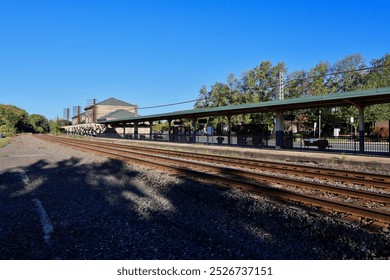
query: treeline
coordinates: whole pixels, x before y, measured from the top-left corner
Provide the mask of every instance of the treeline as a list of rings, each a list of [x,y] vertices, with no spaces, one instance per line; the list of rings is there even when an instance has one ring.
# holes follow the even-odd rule
[[[204,84],[199,92],[199,98],[194,108],[216,107],[230,105],[260,102],[276,100],[278,95],[279,75],[283,73],[284,99],[291,98],[345,92],[390,86],[390,53],[378,59],[374,59],[367,64],[362,55],[358,54],[349,55],[333,64],[327,61],[318,63],[309,70],[301,70],[288,73],[285,63],[281,62],[274,65],[269,61],[263,61],[254,68],[243,72],[239,77],[229,73],[225,82],[217,82],[208,89]],[[332,123],[343,123],[348,122],[352,116],[357,120],[358,112],[355,106],[350,107],[330,108],[323,108],[322,113],[325,122]],[[390,103],[366,107],[365,112],[365,121],[390,120]],[[234,116],[232,120],[233,125],[241,122],[248,123],[267,123],[273,126],[273,113],[253,114]],[[316,110],[303,110],[294,112],[301,128],[312,125],[316,120]],[[226,122],[225,118],[217,117],[208,121],[215,125]]]
[[[38,114],[32,114],[30,115],[24,110],[12,105],[6,105],[0,104],[0,132],[2,135],[9,136],[15,135],[17,133],[29,132],[34,133],[46,133],[50,131],[51,127],[55,129],[57,125],[55,121],[48,121],[46,117]]]

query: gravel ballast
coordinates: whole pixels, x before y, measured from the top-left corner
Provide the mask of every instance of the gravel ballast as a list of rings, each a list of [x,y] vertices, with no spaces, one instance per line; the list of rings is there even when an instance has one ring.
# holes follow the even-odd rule
[[[390,235],[387,229],[373,231],[363,228],[358,223],[347,223],[319,213],[236,190],[198,183],[184,178],[94,155],[40,140],[31,135],[22,135],[14,138],[10,145],[0,149],[0,208],[2,219],[0,226],[0,259],[390,259]],[[41,221],[35,205],[36,200],[40,201],[54,227],[49,240],[45,239]],[[28,182],[23,182],[23,171],[28,177]]]

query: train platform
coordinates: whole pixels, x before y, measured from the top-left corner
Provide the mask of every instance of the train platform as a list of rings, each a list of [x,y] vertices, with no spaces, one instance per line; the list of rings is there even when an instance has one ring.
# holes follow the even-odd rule
[[[390,158],[386,157],[379,157],[363,155],[343,154],[332,152],[328,152],[312,150],[313,151],[295,149],[295,150],[284,149],[262,148],[263,149],[211,144],[190,144],[182,143],[162,142],[122,139],[115,139],[93,138],[102,141],[107,141],[132,144],[152,147],[157,148],[181,150],[222,155],[235,155],[238,157],[257,158],[263,160],[293,162],[305,164],[313,164],[330,166],[335,168],[346,167],[351,167],[372,172],[376,172],[390,174]]]

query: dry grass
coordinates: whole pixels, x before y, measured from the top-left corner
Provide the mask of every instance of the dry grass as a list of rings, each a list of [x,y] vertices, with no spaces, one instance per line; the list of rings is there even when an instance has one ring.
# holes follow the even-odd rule
[[[0,148],[2,148],[6,146],[10,143],[11,139],[7,137],[8,138],[0,138]]]

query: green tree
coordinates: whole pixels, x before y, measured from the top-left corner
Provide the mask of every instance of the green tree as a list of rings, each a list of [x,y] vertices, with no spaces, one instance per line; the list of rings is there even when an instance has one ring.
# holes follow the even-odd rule
[[[210,99],[210,92],[208,92],[206,87],[204,84],[201,89],[199,91],[199,95],[198,99],[195,104],[195,108],[201,108],[210,107],[210,103],[209,105]]]
[[[366,78],[367,71],[363,69],[367,67],[361,54],[352,54],[354,55],[349,55],[334,64],[330,71],[333,73],[338,73],[331,76],[329,80],[329,87],[330,92],[334,93],[343,92],[348,92],[357,90],[364,89],[364,85],[366,81],[365,76]],[[360,72],[359,69],[362,69]]]
[[[45,133],[49,132],[50,129],[48,120],[44,116],[37,114],[33,114],[29,116],[29,121],[32,127],[34,132],[39,133]]]
[[[24,132],[31,132],[32,128],[29,122],[28,113],[24,110],[12,105],[4,105],[0,104],[0,132],[9,135],[13,135],[17,133]]]
[[[308,94],[311,95],[321,95],[329,93],[328,81],[327,76],[330,72],[331,71],[331,67],[329,62],[321,62],[318,64],[310,70],[309,75],[310,79],[309,80],[309,90]]]
[[[371,66],[376,68],[370,70],[367,76],[367,82],[364,88],[377,88],[386,87],[390,86],[390,54],[385,54],[382,58],[371,60]],[[377,104],[370,106],[366,107],[365,112],[365,120],[369,121],[390,120],[390,104]]]
[[[50,133],[56,135],[63,133],[63,131],[61,129],[61,120],[59,119],[55,120],[50,120],[49,123]]]
[[[298,97],[347,92],[365,89],[384,87],[390,86],[390,53],[380,58],[372,60],[370,64],[376,68],[368,69],[362,54],[354,54],[346,56],[332,65],[329,61],[320,62],[308,71],[304,70],[296,71],[288,74],[284,63],[279,63],[275,66],[269,61],[264,61],[252,69],[243,72],[239,78],[229,73],[225,83],[216,82],[208,92],[204,85],[198,94],[201,99],[195,104],[195,108],[212,107],[268,101],[276,99],[279,79],[277,74],[282,73],[287,76],[285,84],[285,98],[294,98]],[[321,108],[323,123],[349,123],[351,116],[357,119],[358,115],[358,110],[354,105],[334,108]],[[390,104],[379,104],[365,107],[365,121],[386,120],[390,119]],[[232,124],[242,123],[268,123],[273,126],[273,114],[247,114],[232,116]],[[317,109],[303,110],[294,113],[300,116],[302,129],[306,124],[311,126],[318,120]],[[212,124],[226,123],[226,118],[214,117]]]
[[[260,102],[274,100],[276,99],[279,79],[279,73],[286,73],[285,63],[279,63],[275,66],[272,66],[272,63],[269,61],[263,61],[257,66],[253,69],[248,72],[247,79],[247,87],[251,96],[252,102]]]
[[[374,69],[370,70],[367,76],[367,83],[366,87],[369,88],[375,88],[386,87],[390,86],[390,54],[386,54],[386,55],[379,59],[375,59],[371,61],[371,63],[372,67],[376,67]]]
[[[287,76],[285,90],[284,88],[286,98],[294,98],[302,96],[308,96],[309,94],[309,83],[308,81],[309,73],[304,70],[298,70],[300,71],[295,71],[291,73]]]

